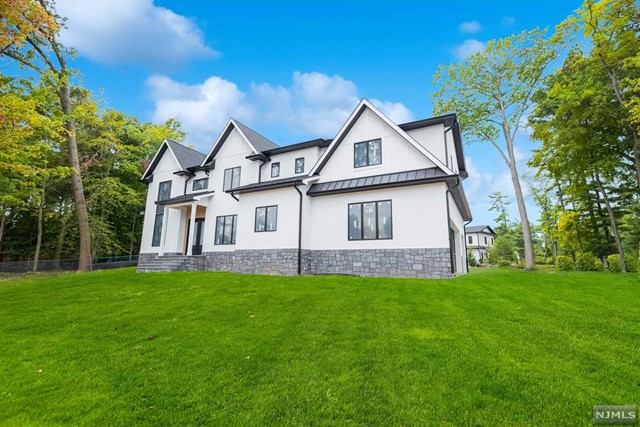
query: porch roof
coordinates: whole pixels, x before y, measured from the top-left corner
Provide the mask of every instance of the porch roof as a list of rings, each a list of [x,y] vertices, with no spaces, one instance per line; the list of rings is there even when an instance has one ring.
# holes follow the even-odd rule
[[[171,205],[175,204],[192,202],[200,200],[204,196],[208,196],[212,195],[215,191],[208,191],[204,192],[201,192],[188,194],[179,196],[164,200],[156,201],[155,204],[158,205]]]

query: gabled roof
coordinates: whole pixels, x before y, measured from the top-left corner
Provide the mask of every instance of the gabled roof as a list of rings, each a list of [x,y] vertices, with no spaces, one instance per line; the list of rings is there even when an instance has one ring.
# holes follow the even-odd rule
[[[484,232],[490,234],[497,235],[490,225],[479,225],[477,226],[471,226],[465,227],[465,232],[468,233],[479,233]]]
[[[255,156],[263,151],[279,147],[277,145],[269,140],[265,137],[256,132],[234,119],[230,119],[225,126],[209,152],[203,160],[200,166],[203,166],[213,160],[233,129],[237,129],[243,139],[251,148]]]
[[[433,163],[447,175],[455,175],[453,171],[428,150],[419,143],[385,115],[374,106],[367,99],[362,99],[345,123],[322,156],[310,171],[310,175],[318,175],[328,162],[330,158],[361,115],[367,108],[381,119],[394,130],[410,144]]]
[[[187,169],[197,166],[202,162],[205,157],[204,154],[169,139],[165,139],[154,156],[152,160],[142,176],[141,181],[146,182],[150,182],[153,172],[167,150],[170,152],[181,171],[187,171]]]
[[[404,186],[424,184],[435,182],[441,182],[449,176],[438,168],[433,167],[423,169],[385,174],[372,176],[360,177],[335,181],[313,184],[307,192],[308,196],[318,196],[361,191]]]

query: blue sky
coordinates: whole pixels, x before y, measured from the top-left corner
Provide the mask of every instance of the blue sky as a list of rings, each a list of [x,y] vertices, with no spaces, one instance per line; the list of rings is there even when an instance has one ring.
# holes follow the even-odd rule
[[[432,77],[439,64],[461,61],[489,40],[536,27],[553,27],[579,6],[579,2],[538,1],[534,2],[470,1],[432,2],[387,2],[383,3],[338,1],[308,2],[230,2],[127,0],[57,0],[59,14],[68,17],[68,28],[62,35],[63,42],[78,49],[74,66],[82,72],[81,81],[105,100],[108,106],[136,115],[143,121],[160,121],[175,115],[189,134],[186,143],[206,152],[229,116],[233,116],[281,145],[318,137],[333,137],[360,97],[367,97],[394,120],[402,122],[431,116]],[[488,212],[488,193],[497,190],[513,194],[506,167],[490,145],[464,146],[471,175],[465,185],[476,224],[493,222],[494,213]],[[534,145],[523,132],[517,144],[522,169]],[[538,217],[534,204],[529,201],[530,217]],[[517,215],[514,202],[511,207],[514,219]]]

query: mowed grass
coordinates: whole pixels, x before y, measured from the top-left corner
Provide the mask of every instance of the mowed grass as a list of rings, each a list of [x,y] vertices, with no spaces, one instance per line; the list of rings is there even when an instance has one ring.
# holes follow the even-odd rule
[[[533,425],[537,426],[592,425],[592,406],[600,404],[639,404],[640,398],[640,283],[637,275],[598,273],[546,273],[499,269],[478,271],[451,281],[338,277],[275,277],[210,273],[136,274],[132,268],[91,273],[14,277],[0,282],[0,423],[6,425],[403,425]]]

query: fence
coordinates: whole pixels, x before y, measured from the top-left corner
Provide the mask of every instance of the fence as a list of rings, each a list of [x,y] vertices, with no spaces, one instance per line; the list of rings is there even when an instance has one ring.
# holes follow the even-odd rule
[[[121,268],[125,267],[136,266],[138,262],[138,255],[131,256],[127,255],[123,256],[101,257],[93,259],[92,266],[94,270]],[[79,263],[79,259],[46,260],[39,261],[37,271],[41,272],[46,271],[65,271],[77,270]],[[0,273],[20,273],[33,271],[34,261],[12,261],[8,262],[0,262]]]

